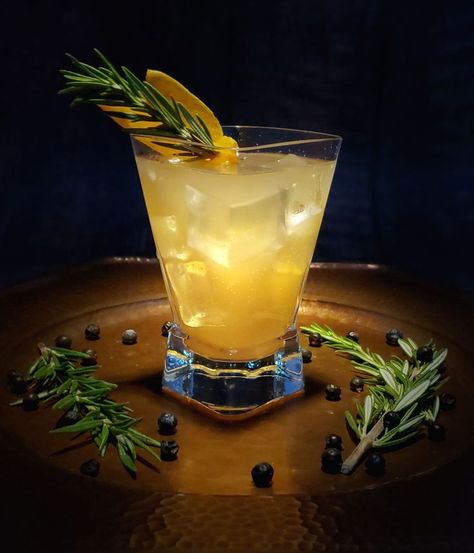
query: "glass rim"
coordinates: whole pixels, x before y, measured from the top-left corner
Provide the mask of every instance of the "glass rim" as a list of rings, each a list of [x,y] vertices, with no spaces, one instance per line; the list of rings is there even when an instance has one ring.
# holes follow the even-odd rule
[[[221,125],[225,135],[227,129],[232,130],[247,129],[251,130],[284,132],[289,134],[300,135],[300,138],[276,141],[262,141],[262,143],[254,146],[234,147],[211,145],[205,145],[205,150],[224,152],[222,151],[243,152],[247,152],[280,147],[304,145],[308,144],[329,142],[342,143],[342,137],[338,135],[309,130],[269,126],[247,125]],[[182,139],[169,139],[160,137],[160,142],[168,142],[176,144],[186,143],[202,149],[203,144],[198,142],[189,141]],[[141,136],[145,136],[137,133],[131,133],[131,137],[135,139]]]

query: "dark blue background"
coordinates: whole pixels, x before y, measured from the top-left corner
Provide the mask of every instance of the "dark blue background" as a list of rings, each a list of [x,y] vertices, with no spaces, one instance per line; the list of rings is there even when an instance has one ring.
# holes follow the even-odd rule
[[[111,255],[154,255],[154,250],[128,138],[95,108],[86,105],[70,110],[67,98],[55,96],[62,83],[57,69],[66,66],[65,50],[84,60],[94,61],[92,47],[99,47],[114,63],[127,65],[141,75],[147,67],[163,69],[184,83],[214,109],[223,123],[259,124],[318,130],[343,135],[344,142],[318,247],[317,260],[385,263],[427,279],[474,291],[471,238],[474,227],[473,149],[474,109],[474,2],[399,2],[332,0],[233,2],[160,1],[123,4],[103,2],[12,2],[2,9],[0,115],[2,120],[0,241],[2,262],[1,287],[52,273],[55,269]]]

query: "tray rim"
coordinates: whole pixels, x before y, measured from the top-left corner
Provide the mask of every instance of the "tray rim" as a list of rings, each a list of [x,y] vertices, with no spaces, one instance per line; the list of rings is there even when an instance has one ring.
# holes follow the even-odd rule
[[[395,266],[380,263],[335,261],[316,262],[312,261],[310,265],[309,272],[319,269],[328,270],[363,271],[384,273],[401,280],[407,284],[412,284],[433,293],[439,293],[449,296],[454,300],[469,304],[474,312],[474,294],[464,290],[449,287],[429,280],[425,280],[419,276]],[[50,285],[71,275],[113,265],[155,265],[161,271],[158,257],[136,256],[107,256],[88,262],[52,270],[51,274],[29,280],[0,289],[0,301],[11,295],[28,291],[46,285]]]

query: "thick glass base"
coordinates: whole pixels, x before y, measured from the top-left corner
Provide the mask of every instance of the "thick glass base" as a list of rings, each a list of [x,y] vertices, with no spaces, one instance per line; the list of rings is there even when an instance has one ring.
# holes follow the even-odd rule
[[[173,396],[193,404],[218,417],[237,420],[251,416],[293,397],[301,395],[304,389],[303,364],[297,332],[293,329],[281,340],[282,346],[273,354],[263,358],[246,361],[236,361],[209,359],[194,352],[187,347],[185,341],[186,337],[176,324],[169,333],[168,338],[165,368],[163,375],[163,390]]]

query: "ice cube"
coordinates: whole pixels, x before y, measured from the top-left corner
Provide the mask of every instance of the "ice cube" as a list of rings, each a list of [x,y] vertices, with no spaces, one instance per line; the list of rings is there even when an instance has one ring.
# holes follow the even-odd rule
[[[285,237],[284,205],[282,193],[277,187],[269,186],[263,187],[255,186],[251,188],[242,182],[238,188],[226,190],[227,194],[206,193],[201,189],[188,185],[186,189],[186,202],[188,209],[188,245],[193,249],[208,257],[217,264],[227,267],[240,263],[257,256],[281,248]]]
[[[177,223],[176,216],[174,215],[170,215],[163,218],[165,219],[165,223],[167,227],[171,232],[175,233],[177,229]]]
[[[307,161],[304,157],[291,154],[286,154],[278,159],[277,163],[279,167],[285,167],[289,168],[302,167],[309,165]]]
[[[223,319],[221,308],[215,298],[212,287],[212,282],[208,274],[206,264],[202,261],[189,261],[184,263],[178,262],[169,262],[165,264],[166,273],[170,283],[172,291],[176,298],[176,305],[183,322],[187,325],[192,327],[207,326],[219,326],[223,324]]]
[[[320,173],[310,166],[304,170],[299,169],[293,174],[294,179],[291,185],[287,187],[286,194],[285,224],[288,235],[296,233],[304,233],[307,226],[305,223],[317,216],[321,217],[324,205],[321,190],[321,177]]]
[[[288,234],[292,234],[297,231],[299,226],[312,217],[321,213],[323,209],[315,202],[309,202],[303,203],[297,200],[289,203],[285,216],[285,223]]]
[[[183,242],[183,238],[182,234],[179,230],[177,219],[175,215],[169,215],[167,216],[150,216],[150,222],[152,230],[158,249],[160,257],[164,260],[171,259],[188,260],[190,256],[190,251]]]

